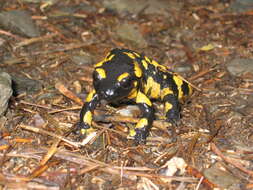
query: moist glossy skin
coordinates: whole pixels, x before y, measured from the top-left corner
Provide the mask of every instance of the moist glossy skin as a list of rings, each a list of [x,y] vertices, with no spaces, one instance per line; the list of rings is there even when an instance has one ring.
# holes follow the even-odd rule
[[[80,115],[80,121],[78,126],[81,134],[85,134],[91,127],[93,112],[97,105],[101,100],[105,100],[109,102],[119,101],[123,99],[129,99],[135,102],[141,108],[142,116],[136,125],[134,130],[130,130],[129,136],[135,139],[136,143],[141,144],[145,143],[154,119],[154,109],[151,100],[156,99],[162,101],[164,104],[167,120],[171,122],[178,120],[180,117],[180,109],[179,102],[192,93],[192,90],[189,84],[182,80],[181,77],[169,70],[164,66],[159,64],[155,61],[139,53],[126,49],[113,49],[105,58],[105,59],[95,65],[93,76],[93,82],[94,90],[91,91],[87,97],[84,105],[82,108]]]

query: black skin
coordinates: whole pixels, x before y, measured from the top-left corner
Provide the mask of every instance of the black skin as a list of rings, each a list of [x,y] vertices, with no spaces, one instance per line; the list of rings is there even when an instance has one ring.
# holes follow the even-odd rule
[[[93,112],[96,107],[101,100],[105,100],[109,103],[113,102],[117,102],[126,99],[130,99],[136,102],[140,109],[142,113],[142,118],[147,119],[147,125],[142,126],[144,127],[135,128],[136,133],[134,137],[137,144],[141,144],[145,143],[154,119],[154,110],[153,106],[149,103],[144,101],[138,102],[137,97],[129,97],[132,91],[141,92],[144,94],[143,89],[143,85],[150,76],[161,85],[161,88],[170,88],[173,92],[173,94],[169,94],[164,97],[162,101],[171,103],[173,108],[166,113],[167,120],[173,123],[180,118],[180,110],[178,97],[178,88],[173,78],[171,73],[157,70],[152,64],[149,64],[147,69],[144,68],[141,62],[144,58],[143,55],[138,54],[139,56],[134,59],[131,58],[123,52],[130,53],[135,52],[130,50],[124,49],[115,49],[110,52],[110,54],[105,58],[104,63],[98,66],[95,66],[95,69],[103,69],[106,73],[106,77],[102,77],[96,70],[94,70],[93,77],[93,84],[95,91],[90,101],[86,102],[82,108],[80,115],[80,121],[78,125],[78,129],[89,129],[91,126],[83,120],[84,116],[88,111]],[[142,72],[141,76],[137,76],[135,72],[133,61],[137,62]],[[122,73],[127,73],[130,75],[122,80],[118,81],[117,79]],[[185,94],[187,95],[188,84],[184,84],[182,87]],[[167,74],[167,78],[165,81],[162,77]],[[108,60],[111,55],[115,55],[112,59]],[[143,96],[149,96],[147,93]]]
[[[85,103],[82,108],[80,114],[80,118],[83,118],[84,114],[85,112],[86,114],[87,110],[89,110],[94,111],[99,102],[100,102],[98,94],[97,94],[93,97],[92,101],[88,102]],[[77,131],[80,131],[80,129],[88,129],[92,126],[90,126],[86,123],[81,120],[80,121],[78,124],[78,128],[79,130]]]
[[[143,114],[142,113],[142,118],[148,118],[148,123],[151,124],[147,126],[139,129],[135,129],[136,133],[135,138],[135,143],[138,144],[144,144],[146,143],[146,139],[149,134],[150,128],[152,127],[151,123],[152,125],[155,116],[154,113],[154,108],[149,106],[146,104],[138,104],[138,105],[140,109]]]

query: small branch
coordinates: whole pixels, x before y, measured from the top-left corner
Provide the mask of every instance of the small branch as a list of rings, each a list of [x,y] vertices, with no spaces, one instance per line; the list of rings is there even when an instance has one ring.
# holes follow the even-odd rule
[[[232,165],[245,173],[251,176],[252,178],[253,176],[253,171],[251,171],[247,169],[244,167],[243,166],[243,165],[237,162],[233,161],[227,157],[226,158],[214,143],[211,143],[211,148],[213,152],[219,156],[226,162]]]
[[[75,147],[76,148],[80,147],[80,143],[77,142],[73,142],[67,139],[62,136],[58,135],[54,133],[52,133],[48,131],[34,127],[33,126],[23,125],[22,124],[18,126],[21,127],[21,128],[26,130],[33,131],[33,132],[47,135],[54,137],[63,141]]]
[[[69,98],[74,101],[80,105],[83,105],[83,103],[81,99],[76,96],[73,92],[67,89],[64,85],[65,84],[63,84],[59,82],[60,83],[56,83],[55,86],[55,88],[65,96]]]
[[[59,34],[52,33],[54,34],[51,34],[43,36],[33,38],[27,39],[24,40],[18,43],[14,46],[14,49],[25,46],[30,45],[30,44],[38,42],[47,40],[48,39],[52,38],[58,35]]]
[[[1,34],[14,38],[18,40],[24,40],[26,39],[19,36],[13,34],[7,31],[5,31],[1,29],[0,30],[0,34]]]

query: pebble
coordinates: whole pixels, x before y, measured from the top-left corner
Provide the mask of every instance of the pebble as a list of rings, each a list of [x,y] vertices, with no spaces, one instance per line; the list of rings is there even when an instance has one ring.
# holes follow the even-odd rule
[[[120,39],[126,42],[130,42],[133,45],[135,45],[141,48],[143,48],[147,47],[147,43],[146,41],[140,32],[137,24],[133,24],[126,23],[119,25],[116,29],[116,33]]]
[[[152,14],[169,15],[171,9],[172,10],[178,10],[178,11],[182,8],[183,4],[184,3],[170,1],[162,0],[127,0],[129,1],[123,0],[106,0],[102,2],[104,3],[103,4],[107,9],[115,11],[119,13],[120,14],[126,13],[127,12],[131,14],[138,14],[142,12],[146,14]]]
[[[237,0],[233,1],[230,5],[227,10],[231,12],[234,12],[239,13],[248,11],[252,10],[253,5],[253,1],[251,0]]]
[[[59,7],[61,11],[71,14],[78,13],[78,12],[87,13],[93,13],[98,10],[97,9],[94,5],[93,7],[92,5],[85,2],[81,2],[77,4],[72,6],[63,6]]]
[[[253,112],[253,94],[252,94],[248,96],[246,101],[247,102],[243,104],[246,105],[239,110],[242,114],[243,114],[247,116],[248,115],[252,114]],[[252,116],[252,120],[253,122],[253,118]]]
[[[28,3],[43,3],[54,4],[59,0],[20,0],[20,1]]]
[[[0,55],[4,55],[4,54],[6,50],[5,47],[6,49],[6,45],[7,41],[4,39],[0,37]],[[0,56],[0,63],[1,65],[3,61],[3,57],[5,56]]]
[[[17,74],[12,74],[11,77],[12,77],[13,85],[13,89],[14,95],[18,95],[23,93],[26,92],[27,94],[31,94],[36,92],[42,89],[42,85],[39,81],[35,80],[22,76],[16,75]]]
[[[26,11],[22,10],[10,10],[12,11],[0,12],[0,25],[4,27],[6,30],[10,30],[11,32],[19,34],[23,36],[30,37],[36,37],[40,35],[39,29],[37,27],[31,18],[30,14]]]
[[[2,72],[0,74],[0,90],[1,88],[0,93],[0,116],[2,116],[5,112],[6,111],[8,106],[8,102],[10,98],[12,95],[12,86],[11,77],[8,73]]]
[[[203,173],[206,178],[214,184],[221,188],[223,188],[225,189],[230,187],[233,186],[235,187],[240,181],[239,179],[232,175],[230,174],[232,173],[225,171],[227,170],[222,170],[220,165],[217,163],[216,163],[209,168],[205,169]]]
[[[231,74],[235,76],[240,76],[245,73],[248,72],[253,73],[253,59],[241,58],[235,58],[226,65],[227,69],[229,72]]]
[[[190,64],[185,62],[179,62],[181,63],[177,63],[173,65],[173,71],[174,71],[184,76],[187,72],[188,73],[192,72],[193,69],[192,68]]]
[[[51,17],[66,17],[71,16],[75,14],[82,13],[79,16],[79,18],[84,17],[86,17],[86,14],[93,13],[97,11],[97,9],[96,7],[84,2],[75,5],[67,6],[65,5],[59,6],[56,8],[50,11],[48,11],[48,16]],[[73,25],[73,27],[77,25],[76,24],[74,21],[67,24]],[[82,21],[83,23],[83,20],[79,20]],[[78,18],[77,16],[76,18]]]
[[[81,54],[83,55],[75,55],[71,57],[71,59],[75,64],[80,65],[92,65],[94,63],[93,59],[90,55],[86,54]]]

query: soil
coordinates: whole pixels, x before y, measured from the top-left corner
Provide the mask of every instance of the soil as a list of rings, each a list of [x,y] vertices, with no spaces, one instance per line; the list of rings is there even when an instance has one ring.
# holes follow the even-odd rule
[[[252,2],[216,0],[211,1],[205,0],[174,1],[164,0],[131,1],[85,0],[66,1],[48,0],[10,0],[0,2],[0,71],[8,72],[12,79],[13,95],[9,101],[9,105],[5,115],[0,118],[0,189],[179,189],[195,190],[200,189],[253,189],[253,39],[253,21]],[[138,108],[121,104],[116,106],[102,105],[96,109],[94,123],[96,131],[92,139],[80,137],[76,128],[82,104],[87,94],[92,88],[92,77],[93,65],[102,59],[109,50],[116,48],[127,48],[143,53],[178,73],[193,86],[194,94],[182,105],[180,122],[172,125],[163,120],[163,105],[159,102],[155,102],[156,112],[156,120],[145,145],[136,145],[133,140],[127,138],[129,128],[133,127],[140,115]],[[128,110],[128,115],[122,116],[117,113]]]

